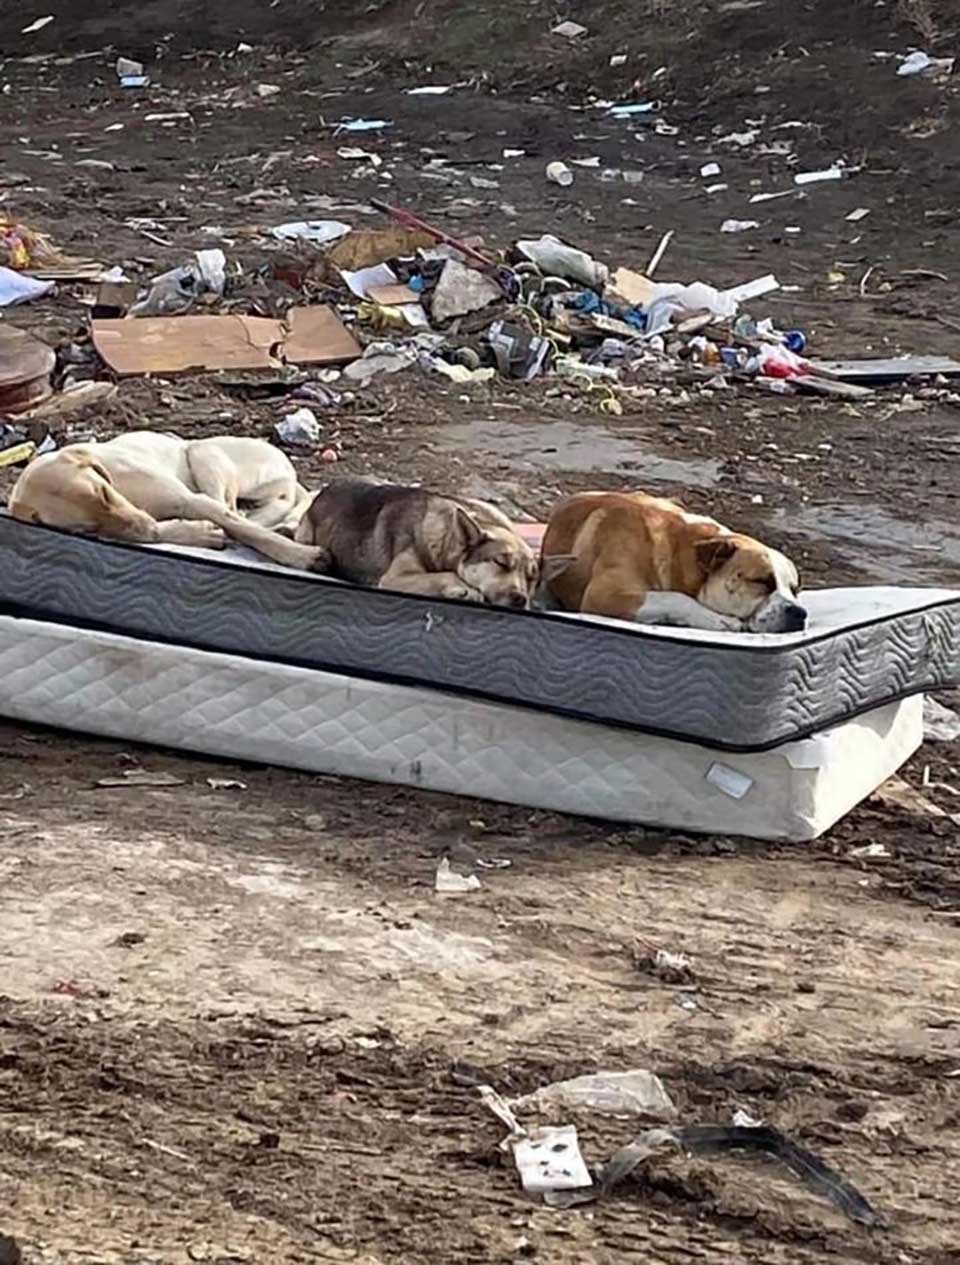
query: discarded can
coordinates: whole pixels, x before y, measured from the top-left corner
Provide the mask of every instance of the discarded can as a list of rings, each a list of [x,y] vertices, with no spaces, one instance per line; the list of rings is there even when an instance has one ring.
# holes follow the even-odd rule
[[[723,364],[727,367],[735,370],[742,371],[746,369],[750,358],[750,353],[745,347],[721,347],[720,352],[720,357]]]
[[[806,350],[807,341],[803,332],[799,330],[789,330],[783,336],[783,345],[790,351],[797,354],[801,354]]]

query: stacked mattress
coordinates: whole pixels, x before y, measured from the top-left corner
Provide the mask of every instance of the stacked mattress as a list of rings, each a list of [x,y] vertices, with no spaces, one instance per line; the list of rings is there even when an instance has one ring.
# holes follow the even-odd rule
[[[506,610],[372,590],[277,567],[242,550],[214,552],[102,542],[23,524],[0,514],[0,713],[9,717],[213,754],[475,795],[533,806],[675,827],[798,839],[816,836],[895,770],[922,741],[922,692],[960,682],[960,592],[876,587],[806,592],[810,623],[802,634],[748,635],[651,628],[598,618]]]

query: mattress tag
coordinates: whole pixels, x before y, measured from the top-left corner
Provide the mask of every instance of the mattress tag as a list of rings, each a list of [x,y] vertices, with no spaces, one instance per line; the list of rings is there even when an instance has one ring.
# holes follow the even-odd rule
[[[747,774],[723,764],[714,762],[710,767],[705,776],[709,783],[730,797],[738,800],[743,798],[754,784],[754,780]]]

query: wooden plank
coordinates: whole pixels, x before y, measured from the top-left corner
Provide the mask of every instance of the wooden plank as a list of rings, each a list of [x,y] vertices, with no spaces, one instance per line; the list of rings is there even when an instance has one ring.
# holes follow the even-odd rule
[[[960,363],[948,357],[928,355],[911,356],[881,359],[835,360],[821,360],[809,362],[815,374],[828,378],[835,378],[843,381],[880,383],[901,381],[914,376],[933,376],[960,377]]]

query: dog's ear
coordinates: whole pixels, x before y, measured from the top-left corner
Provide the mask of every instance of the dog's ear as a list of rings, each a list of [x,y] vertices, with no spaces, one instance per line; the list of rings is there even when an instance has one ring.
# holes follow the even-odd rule
[[[486,538],[486,534],[471,514],[461,506],[456,506],[457,521],[460,527],[466,551],[470,552],[480,545]]]
[[[698,563],[704,572],[708,576],[717,570],[735,554],[738,547],[735,541],[727,537],[720,536],[698,542],[695,546],[695,555]]]
[[[562,574],[577,560],[577,555],[552,555],[541,558],[539,566],[539,578],[542,583],[548,584]]]

